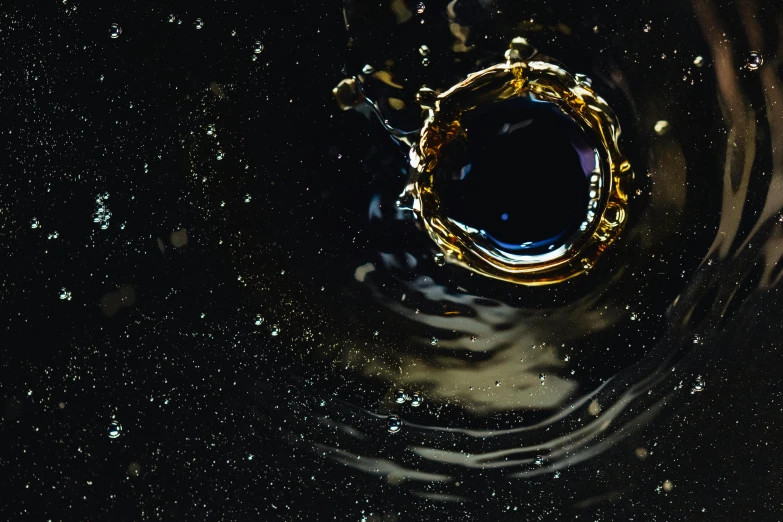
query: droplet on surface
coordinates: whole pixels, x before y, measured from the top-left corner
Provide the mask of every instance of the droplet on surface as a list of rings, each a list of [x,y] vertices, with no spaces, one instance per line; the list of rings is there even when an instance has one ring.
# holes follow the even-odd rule
[[[198,18],[197,18],[194,23],[194,27],[198,30],[203,28],[204,23],[202,19]]]
[[[408,399],[408,395],[406,393],[403,389],[398,389],[394,394],[395,402],[399,404],[405,403]]]
[[[116,421],[112,421],[109,425],[107,431],[109,438],[114,439],[118,438],[120,436],[122,429],[121,425]]]
[[[110,25],[110,37],[114,39],[118,38],[123,30],[121,28],[118,24],[114,23]]]
[[[387,428],[389,432],[394,433],[400,431],[402,425],[402,421],[399,416],[395,415],[390,415],[387,419]]]
[[[691,393],[695,393],[702,392],[705,388],[706,383],[705,382],[701,376],[699,375],[696,379],[692,388]]]
[[[264,46],[261,41],[256,41],[253,46],[253,50],[255,54],[259,54],[264,50]]]
[[[254,323],[257,327],[258,326],[262,325],[264,321],[264,318],[259,314],[258,314],[255,316]]]
[[[270,332],[271,335],[276,337],[277,336],[280,334],[280,330],[279,326],[275,324],[276,325],[272,325]]]
[[[432,337],[430,341],[430,344],[434,346],[438,345],[439,340],[435,337]]]
[[[759,51],[751,51],[746,59],[746,68],[752,71],[758,70],[763,63],[764,62],[763,57]]]
[[[410,399],[412,408],[413,407],[418,407],[422,405],[424,401],[424,399],[423,395],[420,391],[416,391],[411,394]]]

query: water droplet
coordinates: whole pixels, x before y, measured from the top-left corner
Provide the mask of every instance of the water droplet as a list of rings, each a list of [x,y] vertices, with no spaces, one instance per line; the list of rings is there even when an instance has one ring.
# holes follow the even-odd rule
[[[416,5],[416,12],[419,14],[423,14],[426,8],[424,2],[418,2]]]
[[[40,223],[38,219],[34,217],[31,221],[31,228],[33,229],[37,229],[40,227]]]
[[[276,337],[277,336],[280,334],[280,329],[278,325],[274,324],[275,325],[272,325],[270,329],[270,333],[271,335]]]
[[[110,37],[114,39],[118,38],[123,30],[121,28],[118,24],[114,23],[110,25]]]
[[[643,31],[646,33],[650,32],[651,28],[651,24],[649,23],[645,23],[643,27]]]
[[[424,401],[424,399],[423,395],[420,391],[416,391],[411,394],[410,399],[412,408],[413,407],[418,407],[422,405]]]
[[[257,327],[258,326],[262,325],[264,321],[264,318],[259,314],[258,314],[255,316],[254,323]]]
[[[231,34],[232,37],[236,36],[237,34],[236,30],[232,30],[230,34]]]
[[[116,421],[112,421],[109,425],[107,430],[109,438],[114,439],[118,438],[120,436],[122,429],[121,425]]]
[[[362,69],[362,73],[366,75],[372,75],[375,71],[374,67],[373,66],[369,64],[365,64]]]
[[[264,46],[261,41],[256,41],[253,46],[253,51],[255,54],[259,54],[264,50]]]
[[[176,21],[176,17],[173,13],[169,15],[168,20],[169,23],[173,23]]]
[[[694,58],[693,63],[696,67],[702,67],[704,63],[704,59],[703,57],[699,55]]]
[[[422,45],[418,50],[421,56],[425,57],[429,55],[430,51],[429,47],[426,45]]]
[[[702,376],[698,375],[696,379],[692,388],[691,393],[692,394],[696,393],[701,392],[705,389],[706,383],[703,379]]]
[[[631,314],[630,318],[632,321],[636,321],[638,318],[637,314],[635,312]]]
[[[207,135],[214,136],[215,134],[215,128],[214,124],[209,124],[208,126],[207,124],[206,131]]]
[[[250,203],[251,199],[252,201],[252,196],[248,193],[246,193],[244,198],[244,202],[246,203]]]
[[[539,378],[542,384],[543,384],[546,379],[546,374],[542,373],[539,376]]]
[[[64,287],[63,286],[60,290],[59,296],[60,300],[66,300],[70,301],[72,299],[72,295],[70,291],[69,291]]]
[[[752,71],[758,70],[763,63],[763,57],[759,51],[751,51],[746,59],[746,68]]]
[[[387,419],[387,428],[390,433],[395,433],[400,431],[402,425],[402,421],[399,416],[395,415],[390,415]]]
[[[500,382],[499,380],[495,382],[495,386],[498,387],[501,385],[501,380]]]
[[[534,460],[535,465],[540,466],[542,466],[544,462],[543,457],[539,456],[536,456]]]
[[[432,337],[430,341],[430,344],[434,346],[438,345],[439,340],[435,337]]]
[[[654,131],[659,135],[664,135],[669,129],[669,122],[665,120],[660,120],[655,123],[654,127]]]
[[[216,155],[216,159],[218,160],[222,160],[224,158],[224,154],[222,150],[218,150]]]
[[[426,57],[424,57],[421,62],[424,67],[428,66],[430,62],[430,59]]]
[[[434,261],[437,266],[443,266],[446,264],[446,260],[444,254],[442,253],[436,253],[434,256]]]
[[[557,479],[559,479],[561,474],[560,471],[556,471],[554,474],[554,478]]]
[[[194,25],[195,29],[199,30],[203,28],[204,23],[202,19],[198,18],[194,21]]]
[[[403,389],[398,389],[394,394],[395,402],[399,404],[405,403],[408,399],[408,395],[406,393]]]

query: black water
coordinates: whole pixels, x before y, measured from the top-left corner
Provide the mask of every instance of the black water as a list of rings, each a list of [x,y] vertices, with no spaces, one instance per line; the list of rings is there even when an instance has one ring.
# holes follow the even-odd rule
[[[164,6],[100,5],[62,0],[41,6],[18,2],[0,7],[0,302],[2,306],[2,518],[10,520],[779,520],[781,474],[780,299],[781,172],[781,13],[776,2],[704,0],[656,3],[426,2],[420,14],[415,3],[169,3]],[[573,72],[586,74],[616,112],[624,130],[620,142],[636,174],[626,231],[586,276],[555,286],[529,288],[484,278],[454,265],[434,262],[435,247],[411,214],[394,205],[408,178],[406,156],[377,121],[337,109],[330,88],[369,64],[403,87],[366,83],[391,125],[413,131],[422,124],[414,99],[419,86],[446,89],[474,71],[499,62],[511,38],[520,35]],[[420,406],[394,401],[398,389],[424,396]],[[400,418],[400,431],[388,432],[390,415]]]

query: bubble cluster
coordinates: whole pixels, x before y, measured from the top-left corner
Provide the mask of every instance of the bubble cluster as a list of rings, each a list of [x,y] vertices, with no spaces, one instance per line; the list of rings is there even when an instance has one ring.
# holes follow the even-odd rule
[[[93,216],[94,223],[99,224],[101,230],[105,230],[108,228],[111,216],[112,215],[106,203],[110,196],[108,192],[96,196],[97,209]]]

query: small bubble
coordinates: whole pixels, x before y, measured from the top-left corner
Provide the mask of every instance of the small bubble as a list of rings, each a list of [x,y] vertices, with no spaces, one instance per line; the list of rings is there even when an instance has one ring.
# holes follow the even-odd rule
[[[59,235],[58,231],[55,231],[47,235],[48,240],[49,239],[56,239],[60,236]]]
[[[402,421],[399,416],[395,415],[390,415],[387,419],[387,428],[390,433],[395,433],[400,431],[402,425]]]
[[[434,346],[438,345],[439,342],[437,338],[436,337],[432,337],[430,341],[430,344]]]
[[[693,63],[696,67],[702,67],[704,63],[704,59],[703,57],[699,55],[694,58]]]
[[[746,68],[752,71],[758,70],[760,66],[763,65],[764,59],[759,51],[752,51],[746,59]]]
[[[114,23],[110,25],[110,37],[114,39],[118,38],[122,32],[121,28],[118,24]]]
[[[477,340],[477,336],[473,335],[471,337],[471,342],[475,342]]]
[[[668,121],[664,120],[660,120],[655,123],[654,127],[654,131],[659,135],[663,135],[667,132],[668,132],[670,125]]]
[[[394,394],[395,402],[399,404],[405,403],[408,399],[408,395],[406,393],[403,389],[398,389]]]
[[[631,314],[630,318],[632,321],[636,321],[638,318],[637,314],[635,312]]]
[[[252,201],[252,196],[248,193],[246,193],[244,198],[244,202],[246,203],[250,203],[251,199]]]
[[[702,340],[701,336],[699,335],[694,335],[693,340],[693,344],[701,344]]]
[[[215,128],[214,124],[209,124],[208,126],[207,124],[206,131],[207,135],[214,136],[215,134]]]
[[[542,384],[543,384],[546,379],[546,374],[542,373],[539,376],[539,378]]]
[[[194,25],[195,29],[199,30],[203,28],[204,23],[201,18],[197,18],[194,22]]]
[[[560,471],[556,471],[554,474],[554,478],[557,479],[559,479],[561,475]]]
[[[237,35],[237,31],[236,30],[232,30],[230,34],[231,34],[232,38],[233,37]]]
[[[258,314],[255,316],[254,323],[257,326],[263,325],[264,319],[261,314]]]
[[[59,296],[60,300],[66,300],[70,301],[72,299],[72,295],[70,291],[69,291],[64,287],[63,286],[60,290]]]
[[[218,160],[222,160],[224,158],[224,154],[222,150],[218,150],[216,155],[216,159]]]
[[[122,429],[121,425],[116,421],[112,421],[109,425],[107,430],[109,438],[114,439],[118,438],[120,436]]]
[[[446,261],[445,257],[443,253],[436,253],[433,258],[436,265],[441,267],[445,265]]]
[[[643,27],[643,31],[646,33],[649,33],[651,29],[651,24],[649,23],[645,23]]]
[[[426,8],[424,2],[418,2],[416,5],[416,12],[419,14],[423,14]]]
[[[426,57],[424,57],[421,62],[423,66],[427,67],[430,63],[430,59]]]
[[[265,48],[261,41],[256,41],[253,46],[253,52],[256,54],[260,54]]]
[[[498,387],[501,385],[501,380],[500,382],[499,380],[495,382],[495,386]]]
[[[418,391],[416,391],[411,394],[410,399],[412,408],[413,407],[418,407],[422,405],[424,401],[424,398],[422,393]]]
[[[429,47],[427,45],[423,45],[419,47],[419,50],[418,50],[421,56],[425,57],[429,55],[430,51]]]
[[[599,28],[596,24],[596,26],[593,26],[592,31],[593,29],[593,32],[597,34],[599,32]]]
[[[372,75],[375,71],[374,67],[373,66],[369,64],[365,64],[362,69],[362,73],[366,75]]]
[[[703,379],[702,376],[698,375],[696,379],[692,388],[691,393],[692,394],[701,392],[705,389],[706,383]]]
[[[536,456],[534,460],[535,465],[540,466],[542,466],[544,462],[544,460],[542,456]]]
[[[173,13],[168,16],[168,21],[169,23],[173,23],[176,21],[176,17]]]
[[[37,218],[33,218],[31,221],[31,228],[33,229],[37,229],[40,227],[40,223],[38,219]]]
[[[279,336],[280,332],[280,330],[279,326],[275,324],[271,326],[270,333],[273,337]]]
[[[583,258],[581,261],[583,269],[586,270],[591,270],[593,266],[592,262],[587,258]]]

